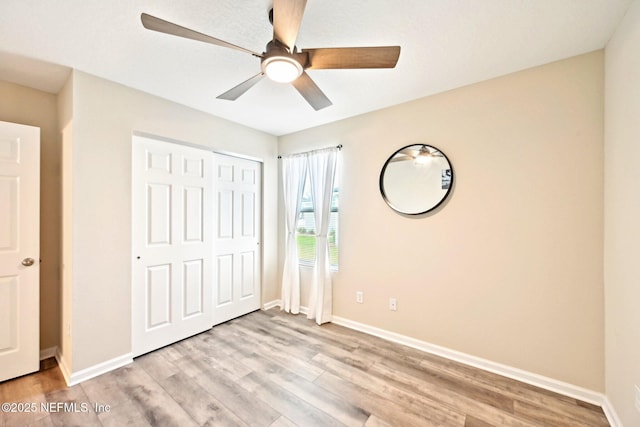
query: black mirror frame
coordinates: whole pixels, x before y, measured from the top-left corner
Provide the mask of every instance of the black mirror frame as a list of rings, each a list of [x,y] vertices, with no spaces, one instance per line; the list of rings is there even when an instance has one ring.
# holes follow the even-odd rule
[[[416,216],[425,214],[434,210],[440,206],[447,199],[450,194],[454,184],[454,171],[452,163],[443,151],[433,145],[416,143],[418,144],[411,144],[403,147],[395,151],[386,161],[381,171],[379,179],[379,187],[382,198],[389,207],[400,214],[407,215]],[[397,154],[406,149],[411,147],[415,147],[417,146],[425,146],[437,150],[446,160],[449,165],[449,168],[451,172],[451,181],[449,187],[444,195],[439,202],[427,210],[419,212],[407,212],[403,211],[392,204],[385,193],[383,181],[384,181],[384,177],[387,167],[391,161]]]

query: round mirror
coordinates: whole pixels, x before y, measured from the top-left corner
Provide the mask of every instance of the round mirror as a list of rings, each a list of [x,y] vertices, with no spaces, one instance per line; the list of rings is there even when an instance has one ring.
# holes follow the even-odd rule
[[[417,144],[403,147],[391,155],[382,169],[379,182],[382,197],[391,208],[403,214],[414,215],[424,214],[436,208],[446,199],[453,185],[453,173],[451,165],[447,157],[438,149],[432,146],[423,144]]]

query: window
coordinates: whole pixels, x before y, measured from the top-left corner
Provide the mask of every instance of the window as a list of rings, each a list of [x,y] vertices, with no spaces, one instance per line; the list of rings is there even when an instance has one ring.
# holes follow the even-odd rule
[[[298,250],[300,264],[305,265],[309,265],[314,263],[316,250],[315,223],[309,174],[308,173],[305,182],[300,214],[298,218],[296,238],[297,238]],[[329,255],[331,267],[337,269],[338,265],[338,210],[339,192],[337,184],[338,171],[336,171],[336,178],[332,194],[331,207],[328,235]]]

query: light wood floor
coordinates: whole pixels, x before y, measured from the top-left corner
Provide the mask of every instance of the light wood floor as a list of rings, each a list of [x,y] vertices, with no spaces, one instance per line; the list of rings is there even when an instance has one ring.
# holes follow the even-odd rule
[[[132,364],[70,388],[66,387],[57,367],[0,384],[0,402],[75,403],[77,412],[42,412],[13,414],[0,412],[0,426],[181,426],[352,426],[458,426],[475,427],[498,426],[608,426],[600,408],[489,373],[472,368],[331,324],[320,327],[303,317],[284,314],[277,310],[256,312],[216,327],[212,330],[138,358]],[[109,410],[95,411],[94,404],[110,406]]]

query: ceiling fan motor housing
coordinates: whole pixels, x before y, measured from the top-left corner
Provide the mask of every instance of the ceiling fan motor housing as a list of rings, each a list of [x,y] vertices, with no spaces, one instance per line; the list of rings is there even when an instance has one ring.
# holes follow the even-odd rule
[[[271,79],[278,82],[288,83],[298,78],[304,70],[304,65],[299,61],[300,55],[296,51],[294,46],[293,52],[289,52],[285,46],[277,40],[274,39],[267,44],[266,49],[262,56],[261,63],[262,71]]]

